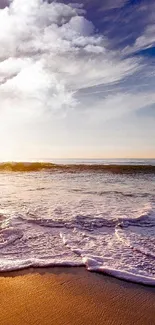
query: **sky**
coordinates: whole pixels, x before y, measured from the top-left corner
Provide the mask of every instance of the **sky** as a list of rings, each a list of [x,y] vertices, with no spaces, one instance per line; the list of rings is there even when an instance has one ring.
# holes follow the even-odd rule
[[[60,1],[28,0],[0,0],[0,149],[0,160],[20,160],[54,158],[155,158],[155,0],[64,0]]]

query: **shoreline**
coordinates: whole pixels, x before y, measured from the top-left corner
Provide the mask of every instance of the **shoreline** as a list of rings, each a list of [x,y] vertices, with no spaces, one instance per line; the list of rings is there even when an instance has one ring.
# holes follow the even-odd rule
[[[116,270],[110,269],[105,270],[105,272],[102,271],[97,269],[87,269],[86,265],[81,264],[81,265],[76,266],[66,265],[56,265],[40,267],[31,267],[31,266],[20,268],[22,269],[4,271],[0,271],[0,278],[3,277],[11,277],[22,276],[32,274],[40,274],[42,275],[48,273],[61,273],[61,269],[62,270],[66,273],[70,273],[70,269],[72,274],[74,269],[85,269],[87,272],[92,273],[99,274],[99,275],[111,278],[118,280],[122,282],[126,282],[135,285],[133,284],[138,285],[150,288],[155,288],[155,284],[151,280],[147,282],[141,280],[141,278],[138,282],[138,276],[136,279],[136,276],[132,278],[128,277],[123,277],[123,275],[119,275],[122,273],[120,271],[116,272]]]
[[[56,269],[56,273],[61,273],[61,269],[62,270],[68,273],[73,272],[74,269],[85,269],[87,272],[92,273],[99,274],[104,277],[104,276],[125,282],[142,286],[150,288],[155,288],[155,283],[150,279],[143,276],[137,276],[131,273],[118,271],[113,269],[105,269],[103,272],[102,270],[93,268],[87,269],[86,265],[83,264],[79,265],[63,265],[59,264],[61,265],[43,266],[39,266],[35,267],[31,266],[25,267],[15,270],[1,271],[0,269],[0,278],[3,277],[13,277],[26,275],[30,274],[34,274],[39,273],[37,274],[55,273]],[[147,279],[150,281],[145,281]],[[130,276],[133,275],[132,277]]]
[[[17,325],[22,324],[37,325],[48,325],[52,324],[75,325],[103,324],[108,325],[129,325],[133,324],[140,325],[155,325],[155,288],[120,280],[110,276],[92,272],[88,272],[84,267],[51,267],[47,268],[32,269],[33,268],[16,271],[0,273],[0,297],[1,301],[0,308],[0,324],[5,325]]]

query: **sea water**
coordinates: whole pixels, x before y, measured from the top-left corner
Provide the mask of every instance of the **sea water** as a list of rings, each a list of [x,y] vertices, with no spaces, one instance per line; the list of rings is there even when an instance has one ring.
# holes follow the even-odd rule
[[[28,267],[40,267],[60,265],[75,266],[85,266],[88,270],[106,273],[119,278],[149,285],[155,285],[155,161],[114,160],[100,161],[82,161],[54,161],[54,165],[44,162],[37,165],[30,163],[0,165],[0,271],[7,271],[16,270]]]

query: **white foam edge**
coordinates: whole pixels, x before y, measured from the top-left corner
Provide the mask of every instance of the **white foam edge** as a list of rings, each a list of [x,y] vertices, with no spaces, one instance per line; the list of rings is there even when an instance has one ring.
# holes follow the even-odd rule
[[[103,266],[89,266],[89,263],[88,265],[85,259],[86,266],[88,271],[99,272],[112,276],[119,279],[128,281],[129,282],[134,282],[140,284],[148,285],[151,286],[155,286],[155,279],[153,276],[152,278],[150,277],[145,276],[131,273],[130,272],[118,270],[110,268],[107,268]]]
[[[57,267],[63,267],[61,266],[68,267],[78,267],[85,266],[83,261],[79,262],[73,261],[57,261],[53,259],[53,260],[48,261],[36,260],[37,261],[31,260],[23,261],[15,262],[18,264],[12,263],[12,266],[10,262],[10,265],[6,263],[2,264],[0,262],[0,272],[5,272],[16,271],[29,268],[32,267],[32,268],[36,268]]]

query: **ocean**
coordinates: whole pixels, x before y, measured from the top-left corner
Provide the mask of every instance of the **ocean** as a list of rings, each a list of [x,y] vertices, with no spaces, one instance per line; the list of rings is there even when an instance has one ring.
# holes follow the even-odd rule
[[[101,272],[126,280],[149,285],[155,285],[155,160],[118,160],[50,160],[34,163],[0,163],[0,189],[1,193],[0,208],[0,272],[6,271],[17,270],[30,267],[65,266],[84,266],[90,271]]]

